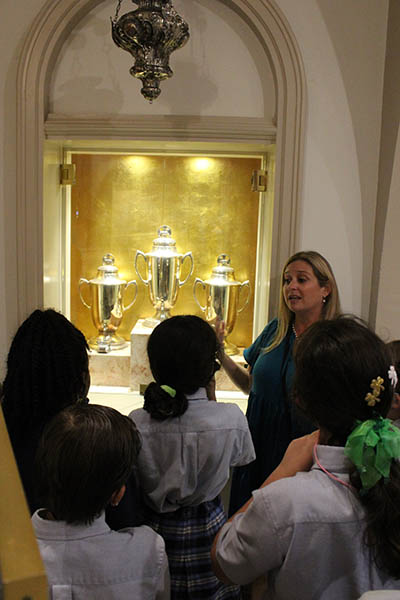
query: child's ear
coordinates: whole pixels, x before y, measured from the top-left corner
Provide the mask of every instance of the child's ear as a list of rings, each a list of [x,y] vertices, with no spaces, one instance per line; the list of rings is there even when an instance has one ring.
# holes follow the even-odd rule
[[[392,404],[387,416],[391,419],[396,420],[400,418],[400,394],[398,393],[394,393],[393,398]]]
[[[123,485],[120,489],[114,492],[111,497],[110,502],[111,506],[115,507],[118,506],[124,495],[126,490],[126,485]]]
[[[400,409],[400,393],[399,395],[396,391],[393,395],[392,409],[393,408]]]

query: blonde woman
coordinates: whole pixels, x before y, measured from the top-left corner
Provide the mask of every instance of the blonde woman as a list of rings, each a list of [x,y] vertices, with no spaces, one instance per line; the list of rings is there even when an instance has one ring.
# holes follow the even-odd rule
[[[310,325],[319,320],[336,318],[341,312],[338,289],[333,272],[327,260],[316,251],[302,251],[291,256],[282,269],[279,315],[269,323],[251,346],[244,351],[244,357],[249,368],[241,367],[222,351],[220,358],[222,365],[233,382],[244,392],[249,394],[247,417],[256,453],[256,460],[248,466],[235,469],[232,482],[230,511],[231,515],[249,499],[253,490],[258,488],[280,462],[291,440],[311,432],[314,427],[295,408],[291,401],[290,392],[294,373],[293,350],[296,341]],[[218,337],[223,339],[223,322],[217,328]]]

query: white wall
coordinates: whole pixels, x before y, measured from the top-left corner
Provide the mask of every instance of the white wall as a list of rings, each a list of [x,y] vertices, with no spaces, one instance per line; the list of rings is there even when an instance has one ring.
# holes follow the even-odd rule
[[[16,81],[18,60],[25,37],[36,15],[44,4],[45,0],[31,0],[27,3],[17,2],[13,0],[1,0],[0,36],[0,218],[0,380],[4,371],[4,360],[6,356],[11,336],[15,333],[17,324],[16,301],[16,213],[15,208],[16,182]]]
[[[399,232],[400,220],[400,141],[399,130],[397,130],[397,142],[394,156],[392,177],[390,183],[389,204],[387,214],[382,257],[382,263],[380,277],[376,328],[378,333],[387,341],[394,339],[400,339],[400,271],[399,267],[400,251],[400,236]]]
[[[131,115],[136,114],[166,114],[214,116],[263,117],[272,121],[275,109],[275,95],[272,74],[268,64],[260,59],[264,53],[257,39],[246,24],[229,8],[214,0],[175,0],[174,5],[179,14],[190,24],[190,38],[186,45],[171,54],[170,65],[174,73],[172,78],[161,83],[161,95],[152,105],[140,95],[141,83],[130,75],[129,70],[135,61],[132,56],[115,45],[111,37],[110,16],[114,16],[116,3],[112,0],[106,0],[83,19],[64,43],[55,69],[50,92],[50,112],[70,114],[78,113]],[[123,2],[120,15],[130,11],[135,7]]]
[[[373,240],[378,168],[384,60],[388,3],[383,0],[275,0],[288,19],[299,44],[303,58],[307,83],[308,98],[304,172],[303,208],[299,236],[299,248],[316,249],[326,256],[333,266],[338,281],[344,310],[368,317],[372,260],[374,244]]]
[[[375,234],[375,244],[376,248],[372,292],[372,300],[376,302],[376,329],[386,339],[400,339],[400,280],[399,275],[400,237],[399,233],[400,219],[400,205],[399,201],[400,185],[400,85],[398,74],[399,70],[400,40],[399,34],[400,22],[400,3],[396,0],[391,0],[389,10],[384,90],[383,102],[384,112],[382,122],[382,130],[380,156],[379,182],[377,204],[377,214]]]

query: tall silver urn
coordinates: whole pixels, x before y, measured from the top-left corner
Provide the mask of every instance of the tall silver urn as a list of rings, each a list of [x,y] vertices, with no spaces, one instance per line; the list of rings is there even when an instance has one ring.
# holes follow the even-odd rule
[[[134,279],[128,282],[119,278],[118,269],[114,264],[114,256],[108,253],[103,256],[103,264],[97,268],[97,277],[90,280],[83,278],[79,279],[79,292],[82,303],[91,310],[92,320],[99,334],[89,340],[89,346],[99,352],[108,352],[113,350],[122,348],[128,344],[124,339],[116,334],[116,332],[122,320],[124,312],[130,309],[133,305],[136,299],[137,291],[137,284]],[[135,295],[131,303],[127,306],[124,305],[123,300],[124,294],[131,285],[135,288]],[[86,283],[89,287],[91,303],[86,302],[82,294],[82,285]]]
[[[211,324],[215,325],[216,319],[225,321],[225,338],[224,340],[225,352],[232,355],[238,353],[237,347],[226,339],[235,326],[237,315],[242,312],[248,303],[250,294],[250,284],[248,279],[241,283],[235,280],[234,275],[234,270],[230,265],[230,257],[226,254],[220,254],[217,259],[217,264],[212,270],[212,274],[210,278],[204,281],[200,278],[196,278],[193,289],[194,298],[199,307],[205,314],[205,319]],[[197,294],[197,290],[199,285],[205,290],[206,304],[202,305],[198,299]],[[247,295],[245,300],[241,307],[239,307],[239,301],[242,289],[247,288]]]
[[[158,229],[158,237],[153,240],[153,246],[151,252],[145,253],[137,249],[135,260],[135,269],[138,276],[141,280],[149,289],[150,300],[156,311],[153,318],[161,321],[170,317],[170,311],[176,303],[179,290],[187,281],[192,274],[193,270],[193,257],[191,251],[184,254],[177,252],[176,247],[176,242],[171,236],[172,232],[170,226],[164,225]],[[181,280],[181,271],[183,263],[188,258],[191,264],[190,271],[184,280]],[[141,275],[138,266],[138,262],[139,256],[143,258],[145,262],[147,274],[146,278]]]

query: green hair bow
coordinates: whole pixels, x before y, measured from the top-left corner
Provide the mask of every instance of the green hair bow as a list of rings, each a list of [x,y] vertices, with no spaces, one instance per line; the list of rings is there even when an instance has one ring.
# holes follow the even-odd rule
[[[390,473],[391,461],[400,457],[400,430],[393,424],[391,420],[379,417],[362,422],[358,421],[357,425],[348,438],[346,444],[344,452],[347,457],[353,462],[360,474],[363,491],[369,490],[383,477],[388,480]]]

